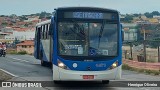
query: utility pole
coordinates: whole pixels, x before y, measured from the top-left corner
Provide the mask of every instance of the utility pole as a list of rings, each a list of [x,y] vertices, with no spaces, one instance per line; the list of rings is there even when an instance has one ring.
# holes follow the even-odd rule
[[[144,40],[146,40],[146,34],[144,33],[146,33],[144,28],[143,31]]]
[[[130,52],[131,58],[130,56],[131,60],[133,56],[132,53],[132,42],[130,42]]]
[[[143,51],[144,55],[144,62],[146,62],[146,40],[143,41],[144,49],[143,47],[144,51],[144,53]]]
[[[144,60],[145,63],[146,61],[146,33],[144,28],[144,24],[142,27],[144,39],[143,42],[144,47],[143,48]]]
[[[160,46],[158,44],[158,62],[160,62]]]

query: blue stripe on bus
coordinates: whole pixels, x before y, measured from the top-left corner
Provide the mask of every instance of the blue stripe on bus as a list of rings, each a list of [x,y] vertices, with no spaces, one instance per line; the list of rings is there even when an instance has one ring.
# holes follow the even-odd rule
[[[107,61],[103,60],[105,61],[97,61],[99,60],[92,62],[78,61],[69,60],[65,60],[59,57],[58,59],[64,63],[70,70],[84,71],[88,71],[88,69],[86,68],[90,67],[90,70],[93,71],[98,71],[107,70],[114,62],[118,60],[119,61],[121,61],[120,58],[116,58],[112,60]],[[78,67],[77,65],[77,68],[75,68],[73,67],[73,63],[77,63]],[[119,62],[119,67],[121,64],[121,62]],[[97,63],[97,67],[96,65]]]

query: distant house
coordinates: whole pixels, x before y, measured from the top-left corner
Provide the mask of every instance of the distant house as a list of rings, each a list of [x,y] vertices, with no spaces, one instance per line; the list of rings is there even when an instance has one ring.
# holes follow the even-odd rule
[[[9,34],[7,33],[0,32],[0,42],[5,42],[5,36]]]
[[[16,50],[17,48],[17,52],[24,51],[25,51],[29,54],[33,54],[34,50],[34,41],[32,40],[25,40],[27,41],[23,41],[15,46],[17,47]]]
[[[16,28],[15,30],[14,28],[13,35],[14,36],[16,36],[14,37],[21,41],[28,40],[33,40],[35,35],[35,31],[31,29],[27,28]]]

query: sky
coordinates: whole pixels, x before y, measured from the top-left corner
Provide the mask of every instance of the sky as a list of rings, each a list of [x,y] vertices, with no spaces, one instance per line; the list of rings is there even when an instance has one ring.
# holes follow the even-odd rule
[[[0,0],[0,15],[8,15],[15,14],[20,16],[21,15],[27,15],[32,14],[39,13],[43,11],[45,11],[51,13],[55,10],[53,9],[59,7],[78,6],[86,6],[90,7],[92,6],[96,7],[100,7],[112,9],[118,10],[121,14],[141,13],[156,11],[159,11],[160,13],[160,0]]]

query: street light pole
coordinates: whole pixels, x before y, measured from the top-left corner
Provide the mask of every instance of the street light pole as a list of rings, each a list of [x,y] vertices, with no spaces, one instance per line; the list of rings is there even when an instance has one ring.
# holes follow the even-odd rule
[[[146,33],[144,28],[144,24],[142,27],[143,27],[143,31],[144,35],[143,33],[144,37],[143,43],[144,47],[143,46],[144,53],[143,51],[144,57],[144,62],[146,62]]]
[[[143,34],[144,37],[144,41],[146,39],[145,32],[146,34],[145,29],[143,29],[144,36]]]

